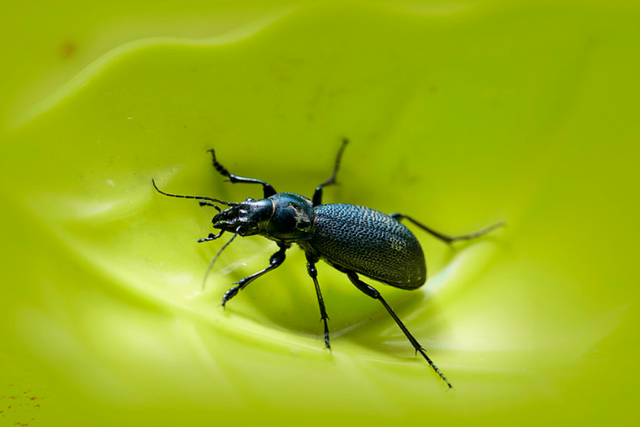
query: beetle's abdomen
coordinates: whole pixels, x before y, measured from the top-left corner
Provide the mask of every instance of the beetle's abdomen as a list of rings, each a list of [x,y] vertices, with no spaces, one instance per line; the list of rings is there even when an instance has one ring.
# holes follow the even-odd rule
[[[416,289],[426,282],[426,267],[423,251],[417,239],[408,228],[388,215],[363,206],[344,204],[328,204],[315,207],[315,227],[312,238],[309,242],[312,248],[323,258],[335,265],[340,266],[393,286],[406,289]]]

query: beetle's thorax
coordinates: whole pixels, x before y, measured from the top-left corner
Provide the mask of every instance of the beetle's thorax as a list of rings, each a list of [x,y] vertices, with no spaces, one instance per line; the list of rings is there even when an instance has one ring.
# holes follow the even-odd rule
[[[314,224],[315,218],[315,214],[311,200],[303,196],[292,193],[279,193],[269,198],[274,204],[274,213],[268,225],[265,236],[274,240],[289,241],[306,240],[310,239]]]
[[[306,240],[310,239],[314,223],[315,215],[312,203],[309,199],[303,196],[291,193],[279,193],[268,198],[256,200],[250,198],[215,215],[212,221],[214,228],[232,232],[238,232],[241,236],[262,235],[270,239],[278,241],[287,241]]]

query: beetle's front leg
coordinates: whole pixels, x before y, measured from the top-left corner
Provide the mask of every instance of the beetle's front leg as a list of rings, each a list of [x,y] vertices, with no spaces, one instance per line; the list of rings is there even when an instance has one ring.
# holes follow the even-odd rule
[[[307,255],[307,268],[309,276],[313,279],[315,287],[320,309],[321,316],[321,320],[324,324],[325,342],[326,348],[331,349],[330,344],[328,324],[329,317],[328,317],[325,306],[324,301],[319,285],[317,278],[317,270],[315,266],[317,260],[314,260]]]
[[[290,246],[283,243],[277,243],[280,249],[270,257],[270,265],[264,269],[257,272],[234,283],[237,286],[234,286],[224,293],[222,300],[222,306],[224,307],[229,300],[236,296],[239,291],[243,289],[254,280],[272,270],[280,266],[285,260],[286,256],[285,252]]]
[[[259,184],[263,186],[264,199],[277,194],[277,192],[274,187],[264,181],[257,179],[238,176],[229,172],[223,165],[218,162],[216,158],[214,148],[207,151],[210,152],[212,156],[212,160],[214,168],[222,175],[228,178],[231,183],[238,183]]]

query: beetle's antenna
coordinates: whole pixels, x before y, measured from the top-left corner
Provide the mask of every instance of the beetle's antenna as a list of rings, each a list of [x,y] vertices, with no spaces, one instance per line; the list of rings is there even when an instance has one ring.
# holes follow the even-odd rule
[[[234,234],[227,243],[225,243],[221,249],[218,252],[209,265],[206,271],[202,284],[202,292],[204,292],[207,278],[214,265],[219,257],[223,251],[235,238],[238,234],[240,230],[240,225],[236,230]]]
[[[161,194],[172,197],[191,199],[204,200],[212,201],[213,202],[222,204],[228,206],[237,206],[239,203],[227,202],[214,198],[199,196],[195,196],[179,195],[167,193],[160,190],[157,186],[154,179],[151,180],[155,189]]]

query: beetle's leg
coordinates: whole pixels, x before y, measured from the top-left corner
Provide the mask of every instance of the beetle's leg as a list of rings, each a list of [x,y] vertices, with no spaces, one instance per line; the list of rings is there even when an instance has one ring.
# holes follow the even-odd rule
[[[259,184],[263,186],[264,198],[267,198],[278,193],[271,185],[261,180],[250,178],[243,177],[232,174],[222,165],[218,162],[216,158],[214,148],[207,151],[211,152],[213,164],[214,168],[222,175],[228,178],[231,183],[238,183]]]
[[[419,227],[431,234],[437,238],[446,242],[447,243],[451,243],[455,241],[468,240],[476,238],[486,234],[493,230],[506,224],[502,221],[501,221],[488,227],[473,233],[465,235],[457,236],[449,236],[438,232],[430,228],[410,217],[406,215],[398,213],[395,213],[390,215],[393,218],[399,221],[403,219],[407,219]]]
[[[317,261],[307,257],[307,269],[309,276],[313,279],[315,287],[320,309],[321,316],[321,320],[324,324],[325,342],[326,347],[330,350],[329,330],[328,326],[328,322],[329,318],[327,314],[326,309],[317,278],[317,270],[315,266]]]
[[[452,388],[451,384],[438,368],[427,355],[425,350],[413,336],[376,289],[360,280],[357,274],[350,270],[343,270],[348,276],[351,281],[357,288],[370,297],[380,301],[406,336],[417,352],[421,354],[441,378],[445,381],[449,388]]]
[[[234,283],[234,286],[224,293],[222,300],[222,306],[224,307],[228,301],[232,299],[239,291],[243,289],[249,284],[256,279],[270,271],[280,266],[284,261],[286,257],[285,252],[291,246],[281,243],[277,243],[280,249],[270,257],[270,265],[267,267],[239,281]]]
[[[323,187],[326,186],[336,184],[336,178],[340,165],[341,158],[343,154],[345,148],[348,142],[349,141],[345,138],[342,143],[342,145],[339,150],[336,160],[333,173],[330,177],[316,188],[313,197],[313,206],[317,206],[322,204]]]
[[[206,242],[218,239],[223,234],[225,230],[221,230],[220,233],[216,234],[213,233],[209,233],[208,237],[198,239],[198,243]]]

